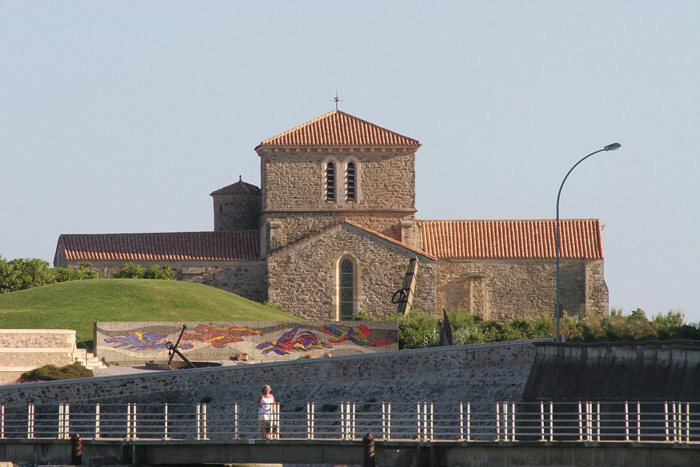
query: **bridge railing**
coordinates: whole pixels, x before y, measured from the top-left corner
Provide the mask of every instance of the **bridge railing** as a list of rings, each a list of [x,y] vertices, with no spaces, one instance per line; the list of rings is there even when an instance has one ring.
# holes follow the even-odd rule
[[[416,402],[407,403],[368,401],[364,402],[307,402],[303,404],[276,404],[273,408],[267,432],[258,417],[256,404],[233,403],[224,407],[204,404],[71,404],[65,403],[16,405],[0,403],[0,438],[48,438],[67,439],[76,432],[86,439],[223,440],[261,438],[266,435],[271,439],[335,439],[356,440],[371,432],[377,439],[391,440],[450,441],[559,442],[563,441],[596,442],[616,441],[623,442],[700,443],[700,402],[609,402],[597,401],[555,402],[545,401],[533,403],[498,402],[491,404]]]

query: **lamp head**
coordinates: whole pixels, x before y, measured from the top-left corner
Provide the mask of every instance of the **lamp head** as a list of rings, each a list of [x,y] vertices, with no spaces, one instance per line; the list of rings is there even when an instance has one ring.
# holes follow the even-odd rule
[[[622,146],[620,145],[622,144],[615,142],[604,147],[603,149],[606,151],[613,151],[618,149]]]

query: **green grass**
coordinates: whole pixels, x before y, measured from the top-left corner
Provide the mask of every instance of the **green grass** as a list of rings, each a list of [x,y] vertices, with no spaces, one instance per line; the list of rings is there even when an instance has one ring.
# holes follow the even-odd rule
[[[0,329],[76,329],[78,341],[89,345],[93,337],[93,323],[101,321],[169,321],[177,322],[196,321],[294,321],[299,319],[279,310],[212,287],[193,283],[165,280],[131,279],[96,279],[64,282],[0,295]]]

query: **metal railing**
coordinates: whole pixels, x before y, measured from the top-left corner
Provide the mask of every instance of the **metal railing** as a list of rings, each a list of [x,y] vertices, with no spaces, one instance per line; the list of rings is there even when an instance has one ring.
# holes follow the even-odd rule
[[[307,402],[303,405],[275,404],[268,433],[270,439],[322,439],[359,440],[367,433],[373,433],[376,439],[393,440],[478,442],[483,441],[516,442],[521,441],[544,442],[566,442],[700,443],[700,402],[548,402],[531,403],[500,402],[489,404],[417,402],[405,403],[368,401],[364,402]],[[83,439],[218,440],[262,438],[265,434],[254,404],[233,403],[224,408],[205,404],[77,404],[60,403],[18,405],[0,404],[0,439],[43,438],[68,439],[72,434],[79,433]]]

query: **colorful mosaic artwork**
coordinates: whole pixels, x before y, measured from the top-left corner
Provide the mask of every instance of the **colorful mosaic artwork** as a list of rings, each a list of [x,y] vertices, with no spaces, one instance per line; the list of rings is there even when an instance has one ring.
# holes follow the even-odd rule
[[[339,336],[338,338],[330,339],[330,342],[335,343],[339,343],[348,340],[358,345],[373,347],[383,346],[392,344],[390,340],[369,339],[370,331],[367,327],[362,325],[355,327],[331,324],[330,325],[322,326],[321,331],[335,336]]]
[[[255,349],[262,350],[263,355],[273,351],[279,355],[286,355],[292,351],[307,351],[313,349],[331,348],[331,346],[323,342],[311,331],[303,331],[299,332],[300,326],[298,326],[285,333],[276,341],[267,341],[258,345]]]
[[[200,324],[193,329],[197,334],[185,332],[183,335],[183,340],[194,340],[207,343],[211,343],[212,346],[219,348],[225,348],[228,344],[243,341],[243,336],[262,335],[262,332],[249,327],[239,326],[225,326],[213,324]]]
[[[126,350],[142,351],[153,350],[158,350],[165,349],[165,345],[168,340],[168,336],[160,336],[150,332],[135,331],[130,331],[128,335],[123,335],[105,339],[105,342],[111,344],[115,348],[122,348]],[[180,349],[190,349],[195,346],[190,343],[184,343],[179,346]]]

